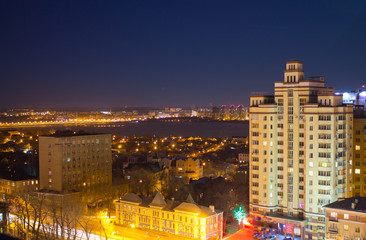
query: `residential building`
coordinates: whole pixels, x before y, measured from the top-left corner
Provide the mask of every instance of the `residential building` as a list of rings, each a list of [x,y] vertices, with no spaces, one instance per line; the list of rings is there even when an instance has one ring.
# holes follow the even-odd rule
[[[7,201],[0,200],[0,238],[2,237],[1,234],[5,233],[8,227],[9,209],[10,211],[9,202]]]
[[[27,175],[19,175],[15,176],[11,176],[7,177],[3,176],[0,180],[0,193],[2,194],[1,198],[4,200],[9,198],[9,196],[23,193],[32,192],[38,190],[38,179]]]
[[[98,187],[102,188],[112,183],[112,168],[111,145],[111,135],[107,134],[89,134],[81,132],[77,133],[68,131],[58,132],[52,135],[39,137],[39,181],[41,190],[47,190],[59,192],[63,192],[80,191],[87,188],[89,189]]]
[[[353,126],[353,149],[352,180],[352,196],[359,196],[366,197],[366,115],[364,111],[364,106],[356,105],[355,110]]]
[[[213,117],[218,120],[222,120],[226,121],[233,120],[248,120],[248,108],[247,108],[242,105],[227,105],[221,105],[223,106],[219,107],[214,106],[212,110],[213,114]]]
[[[195,180],[197,180],[203,176],[203,166],[200,159],[187,158],[187,159],[172,160],[169,166],[169,170],[174,171],[175,171],[177,176],[180,177],[184,177],[188,183],[190,179]]]
[[[239,163],[248,163],[249,161],[249,153],[239,153],[238,155],[238,159]]]
[[[286,69],[284,73],[284,81],[275,82],[274,94],[263,94],[251,96],[250,101],[250,193],[250,211],[252,215],[260,217],[264,220],[279,223],[280,231],[310,239],[325,239],[325,213],[322,206],[338,199],[352,195],[351,183],[353,104],[343,104],[342,96],[334,94],[334,89],[325,86],[324,77],[312,77],[305,81],[302,61],[291,61],[286,63]]]
[[[172,234],[187,236],[200,239],[210,239],[211,237],[215,239],[222,239],[223,231],[223,211],[215,210],[214,206],[205,207],[196,204],[190,194],[186,202],[180,202],[173,200],[165,200],[158,191],[154,197],[139,196],[133,193],[129,193],[119,200],[115,202],[116,208],[116,224],[117,224],[168,232]]]
[[[326,214],[326,240],[358,240],[365,239],[366,233],[366,197],[350,197],[352,198],[340,199],[325,206],[324,207]]]

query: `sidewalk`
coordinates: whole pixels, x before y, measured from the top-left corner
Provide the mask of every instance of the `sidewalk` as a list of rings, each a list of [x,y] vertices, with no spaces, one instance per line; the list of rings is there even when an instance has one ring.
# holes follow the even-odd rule
[[[237,221],[234,221],[228,224],[226,224],[226,229],[225,233],[227,234],[231,234],[230,235],[235,233],[242,229],[239,225]]]

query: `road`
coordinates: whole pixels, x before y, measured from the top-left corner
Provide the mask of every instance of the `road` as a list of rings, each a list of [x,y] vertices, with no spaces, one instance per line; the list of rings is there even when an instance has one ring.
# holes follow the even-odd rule
[[[84,120],[76,119],[71,119],[64,121],[38,121],[18,122],[6,123],[0,122],[0,128],[5,128],[26,127],[41,127],[60,126],[70,126],[81,125],[102,124],[116,124],[125,122],[130,121],[140,120],[144,120],[145,119],[127,118],[129,119],[120,118],[116,118],[114,119],[88,119]]]
[[[170,239],[179,240],[192,240],[192,238],[178,235],[175,235],[164,232],[152,230],[127,227],[122,226],[118,225],[114,225],[113,228],[114,233],[108,234],[108,239],[113,240],[158,240],[156,239],[163,240],[172,240]],[[90,218],[91,221],[88,223],[89,229],[93,229],[88,238],[87,237],[82,229],[70,229],[69,233],[72,233],[71,238],[74,238],[74,232],[77,240],[105,240],[104,233],[100,233],[100,218]],[[21,221],[16,215],[10,214],[10,218],[14,221]],[[45,226],[47,232],[52,228],[50,224],[43,223],[43,226]],[[65,231],[63,236],[67,237],[67,233]],[[61,232],[61,228],[58,229],[59,235]],[[33,224],[33,220],[30,220],[30,223]]]
[[[251,229],[245,228],[240,230],[234,234],[227,236],[222,239],[227,240],[251,240],[254,238],[252,237],[253,231]]]

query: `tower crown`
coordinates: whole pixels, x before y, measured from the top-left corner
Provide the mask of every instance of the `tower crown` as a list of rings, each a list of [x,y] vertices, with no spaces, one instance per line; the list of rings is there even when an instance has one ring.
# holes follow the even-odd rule
[[[286,69],[284,72],[284,82],[289,83],[294,83],[304,80],[304,73],[302,63],[301,61],[288,61],[290,62],[286,62]]]

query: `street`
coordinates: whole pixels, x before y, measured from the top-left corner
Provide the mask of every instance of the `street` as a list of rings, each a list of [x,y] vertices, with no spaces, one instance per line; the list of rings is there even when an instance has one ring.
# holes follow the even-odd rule
[[[250,240],[254,238],[252,237],[253,233],[253,229],[245,228],[242,229],[231,235],[227,236],[222,239],[227,240],[244,240],[242,239],[248,240],[246,239]]]

